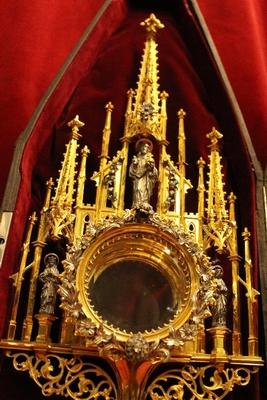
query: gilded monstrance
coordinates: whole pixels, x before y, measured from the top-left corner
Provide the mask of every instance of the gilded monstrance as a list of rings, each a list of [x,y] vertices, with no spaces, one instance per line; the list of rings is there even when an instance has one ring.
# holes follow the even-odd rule
[[[241,259],[238,253],[234,193],[225,193],[220,148],[222,134],[214,128],[207,135],[207,144],[211,150],[208,160],[198,159],[197,212],[189,213],[186,209],[186,195],[189,190],[194,190],[190,180],[186,178],[185,113],[181,108],[178,113],[177,157],[174,161],[168,152],[167,125],[167,93],[159,89],[159,71],[156,35],[164,26],[152,13],[141,25],[146,29],[146,38],[136,90],[129,89],[121,147],[113,157],[109,154],[113,104],[107,103],[99,167],[91,178],[96,184],[95,204],[84,203],[84,189],[87,184],[86,164],[90,152],[86,145],[78,155],[80,131],[84,124],[76,117],[68,124],[71,130],[71,138],[67,145],[58,179],[54,189],[52,179],[47,182],[47,193],[38,224],[37,238],[32,237],[33,226],[36,222],[35,213],[30,219],[20,266],[14,277],[15,294],[7,338],[1,342],[17,371],[28,371],[45,396],[60,395],[76,399],[222,399],[237,385],[246,385],[262,363],[258,353],[256,297],[259,293],[253,287],[249,242],[250,234],[246,228],[243,233],[244,249],[244,276],[239,273]],[[50,249],[48,243],[63,239],[67,242],[65,257],[61,257]],[[248,321],[248,335],[242,335],[240,321],[241,305]],[[224,265],[219,261],[222,253],[228,258],[230,275],[226,285]],[[19,301],[27,272],[27,301],[24,308]],[[246,291],[246,302],[241,301],[240,286]],[[23,324],[19,325],[18,313],[23,314]],[[130,207],[125,207],[125,199],[130,196]]]

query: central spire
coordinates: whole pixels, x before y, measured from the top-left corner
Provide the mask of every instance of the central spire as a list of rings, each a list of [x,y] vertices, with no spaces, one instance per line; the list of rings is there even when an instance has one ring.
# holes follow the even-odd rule
[[[158,71],[157,44],[155,40],[157,31],[165,27],[153,13],[147,19],[139,24],[145,27],[147,34],[144,50],[141,62],[139,77],[137,84],[137,88],[135,92],[131,91],[128,92],[129,99],[126,117],[126,129],[125,136],[134,136],[138,134],[140,136],[154,136],[157,140],[161,140],[165,139],[166,121],[166,99],[168,95],[164,92],[160,94],[158,80],[159,80]]]
[[[155,16],[153,13],[151,16],[139,25],[145,26],[147,33],[147,39],[145,43],[145,47],[141,64],[139,78],[136,95],[135,110],[140,112],[141,118],[146,118],[150,112],[158,112],[159,96],[158,85],[158,73],[157,44],[155,41],[157,30],[163,28],[164,26]]]

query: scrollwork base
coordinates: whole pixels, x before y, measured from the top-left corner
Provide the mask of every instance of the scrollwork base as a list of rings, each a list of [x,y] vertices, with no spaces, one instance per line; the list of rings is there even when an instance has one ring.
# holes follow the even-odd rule
[[[97,399],[110,400],[115,400],[118,398],[117,393],[117,389],[114,382],[106,371],[105,371],[97,365],[86,361],[81,357],[65,358],[61,356],[50,354],[40,354],[32,355],[25,353],[17,353],[7,352],[7,356],[13,359],[13,365],[16,370],[24,372],[28,372],[30,376],[41,389],[44,396],[59,395],[78,400],[93,400]]]
[[[232,391],[235,385],[245,386],[250,382],[251,374],[257,373],[258,369],[255,367],[250,369],[245,367],[229,368],[224,369],[224,365],[210,365],[202,367],[196,367],[192,365],[189,365],[179,369],[171,369],[157,376],[149,385],[146,390],[146,395],[143,397],[147,400],[176,400],[188,398],[192,400],[205,400],[220,400],[226,397],[228,393]]]

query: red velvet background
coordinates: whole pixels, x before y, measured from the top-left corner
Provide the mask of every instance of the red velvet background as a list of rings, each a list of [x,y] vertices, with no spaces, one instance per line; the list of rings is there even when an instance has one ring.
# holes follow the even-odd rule
[[[226,0],[222,1],[218,0],[209,1],[203,0],[198,0],[197,2],[205,19],[224,66],[236,96],[247,125],[257,156],[263,167],[266,167],[267,161],[267,137],[266,133],[267,119],[267,78],[267,60],[266,56],[267,50],[267,2],[262,0],[252,0],[238,1]]]
[[[81,0],[41,0],[32,2],[27,0],[11,1],[0,0],[0,7],[0,41],[1,45],[0,82],[0,116],[2,136],[6,140],[1,147],[0,199],[2,197],[8,172],[12,158],[14,144],[18,136],[25,128],[28,121],[48,86],[79,39],[81,35],[100,7],[104,0],[90,0],[90,2]]]
[[[40,0],[36,2],[30,2],[26,0],[10,1],[1,0],[0,27],[1,56],[0,69],[0,111],[1,131],[4,138],[4,143],[1,147],[0,190],[0,199],[2,198],[16,140],[26,125],[48,86],[87,26],[105,0],[90,0],[90,2],[82,0]],[[215,0],[211,1],[199,0],[197,2],[209,28],[242,110],[257,154],[262,163],[266,165],[267,157],[267,137],[264,133],[267,122],[266,107],[267,100],[265,94],[267,90],[266,71],[267,26],[266,22],[267,8],[267,2],[260,0],[248,0],[234,3],[230,0]],[[112,3],[123,2],[118,0]]]
[[[63,77],[49,101],[45,105],[43,113],[40,116],[34,128],[34,131],[25,146],[20,167],[21,181],[18,197],[16,203],[12,224],[8,240],[2,268],[0,271],[0,284],[1,288],[0,295],[1,308],[0,321],[0,331],[2,335],[6,311],[8,306],[6,301],[10,283],[8,278],[14,267],[18,262],[19,252],[15,249],[20,249],[21,245],[22,235],[25,223],[30,212],[41,205],[41,199],[35,202],[35,197],[31,187],[32,183],[32,172],[36,164],[38,159],[47,160],[46,166],[49,170],[50,160],[50,153],[46,154],[42,153],[42,147],[51,135],[53,125],[61,113],[65,105],[82,75],[94,63],[100,43],[106,40],[112,31],[114,24],[119,23],[124,9],[122,1],[115,1],[110,9],[106,12],[101,20],[102,24],[98,24],[90,36],[90,41],[83,46],[84,51],[81,51],[79,55],[68,68],[68,73]],[[43,179],[50,175],[48,170],[47,174],[43,173]],[[41,184],[44,190],[43,180],[36,185]]]
[[[72,64],[42,113],[26,146],[21,167],[22,182],[14,218],[15,223],[12,229],[0,278],[1,292],[1,331],[5,319],[8,288],[8,278],[18,257],[14,250],[19,246],[26,215],[30,210],[40,206],[43,195],[44,181],[51,175],[55,176],[67,137],[65,125],[77,112],[86,123],[81,144],[89,144],[91,151],[89,173],[94,169],[99,150],[104,119],[104,104],[111,99],[116,108],[113,113],[113,136],[110,150],[114,150],[122,133],[123,116],[127,89],[135,85],[144,38],[142,30],[137,28],[138,23],[147,13],[133,6],[127,14],[122,0],[113,2]],[[202,39],[198,34],[194,20],[185,1],[175,5],[169,1],[171,13],[161,10],[160,15],[166,26],[159,36],[161,87],[169,92],[170,98],[168,102],[169,126],[168,134],[173,140],[176,136],[176,111],[182,106],[187,112],[186,129],[188,136],[187,146],[188,164],[195,162],[200,155],[205,156],[207,152],[205,135],[213,124],[223,131],[227,173],[233,189],[240,197],[246,192],[246,201],[240,204],[241,226],[248,225],[253,228],[254,220],[247,211],[254,201],[253,184],[253,173],[250,168],[248,155],[224,91]],[[3,132],[8,132],[8,141],[3,148],[1,180],[5,181],[11,158],[12,147],[19,133],[25,126],[30,116],[51,80],[103,1],[78,2],[42,1],[34,6],[20,0],[16,7],[11,4],[4,7],[3,38],[6,67],[2,64],[1,82],[5,95],[1,100],[1,123]],[[266,161],[266,136],[262,134],[266,116],[261,99],[265,66],[259,46],[259,31],[255,17],[259,9],[254,1],[254,13],[250,14],[252,2],[248,1],[247,6],[236,4],[230,14],[228,1],[207,8],[207,2],[199,1],[230,78],[245,116],[259,159]],[[251,41],[240,43],[238,38],[247,38]],[[220,16],[228,14],[229,24]],[[11,29],[12,18],[16,23],[16,29]],[[258,71],[256,80],[251,67]],[[194,181],[195,173],[188,174]],[[32,174],[35,182],[31,189]],[[259,95],[251,98],[251,92]],[[240,173],[240,164],[244,168]],[[246,32],[249,25],[250,33]]]

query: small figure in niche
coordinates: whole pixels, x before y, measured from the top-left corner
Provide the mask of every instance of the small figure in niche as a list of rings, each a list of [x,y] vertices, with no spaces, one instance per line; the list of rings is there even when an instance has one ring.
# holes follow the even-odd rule
[[[150,205],[150,201],[153,191],[153,189],[158,177],[158,172],[155,166],[155,163],[152,152],[152,142],[147,139],[139,139],[136,144],[137,155],[133,157],[130,167],[129,171],[129,175],[133,182],[133,199],[132,208],[136,208],[146,212],[152,212],[152,206]]]
[[[39,279],[43,284],[41,293],[41,297],[39,313],[54,314],[58,285],[60,281],[59,276],[59,272],[57,266],[59,262],[58,256],[54,253],[48,253],[44,259],[45,267],[44,271],[40,274]]]
[[[215,294],[214,296],[215,300],[215,304],[211,307],[212,317],[212,326],[215,327],[222,326],[226,326],[227,301],[227,299],[228,289],[223,279],[222,278],[223,274],[223,270],[221,266],[219,265],[214,265],[214,273],[215,277],[214,281],[215,287]]]

